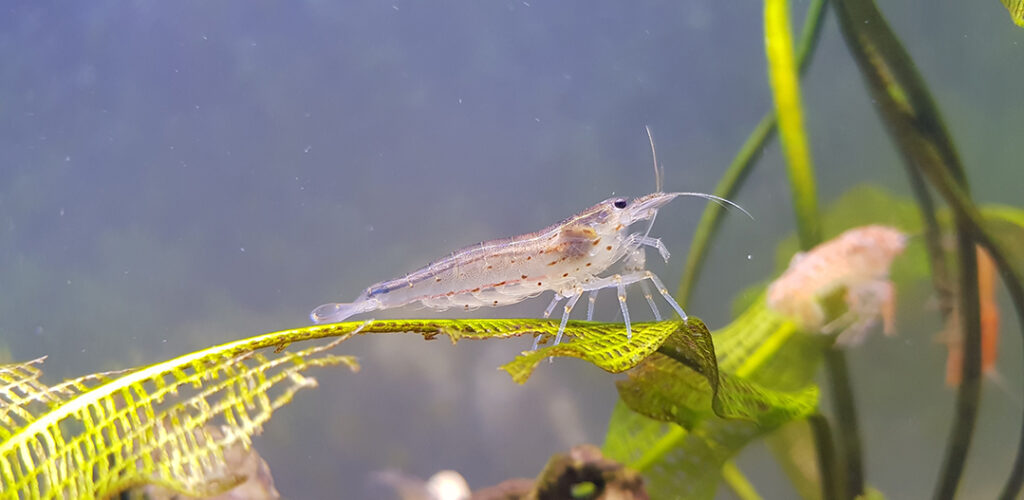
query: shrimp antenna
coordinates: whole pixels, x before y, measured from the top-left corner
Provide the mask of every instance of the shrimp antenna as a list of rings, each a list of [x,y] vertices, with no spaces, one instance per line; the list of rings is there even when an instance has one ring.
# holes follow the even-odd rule
[[[646,123],[645,127],[652,153],[652,157],[654,166],[656,184],[656,188],[655,192],[662,192],[663,186],[662,170],[659,166],[656,154],[656,150],[651,129]],[[648,237],[655,221],[657,212],[654,212],[648,224],[644,237]]]
[[[746,215],[752,220],[756,220],[750,213],[738,204],[725,198],[710,194],[697,192],[676,192],[674,193],[668,193],[679,196],[688,196],[702,198],[716,203],[726,208],[733,208],[737,209]]]
[[[651,130],[649,126],[645,124],[645,128],[648,138],[652,153],[652,157],[654,165],[656,185],[656,188],[655,192],[662,192],[663,188],[663,168],[659,166],[656,153],[656,150]]]

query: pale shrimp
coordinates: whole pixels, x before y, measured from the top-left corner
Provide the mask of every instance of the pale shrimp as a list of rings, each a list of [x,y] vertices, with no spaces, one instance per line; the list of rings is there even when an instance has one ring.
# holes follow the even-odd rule
[[[662,192],[662,176],[650,127],[645,127],[650,143],[656,178],[656,192],[632,200],[619,197],[607,199],[558,223],[536,232],[508,238],[483,242],[455,252],[445,259],[432,263],[403,277],[371,285],[351,303],[328,303],[315,308],[310,315],[315,323],[337,322],[357,314],[417,303],[440,312],[454,306],[469,310],[482,306],[495,307],[514,304],[551,290],[555,294],[542,315],[547,319],[561,300],[567,299],[554,343],[560,342],[571,312],[584,293],[588,293],[587,321],[591,321],[598,291],[615,287],[628,339],[631,339],[631,323],[626,301],[626,286],[638,282],[656,319],[660,322],[661,316],[646,281],[651,282],[662,296],[684,321],[687,315],[658,277],[646,269],[645,246],[655,247],[666,263],[671,255],[661,240],[649,236],[658,210],[675,198],[681,196],[698,197],[738,209],[752,219],[747,211],[730,200],[706,193],[694,192]],[[649,221],[644,232],[629,232],[629,226],[642,221]],[[539,335],[532,346],[536,349],[540,340]]]
[[[847,345],[859,343],[866,332],[881,315],[886,335],[892,334],[894,330],[895,302],[894,286],[889,279],[889,272],[892,262],[906,248],[907,236],[896,228],[878,225],[869,225],[848,230],[835,238],[819,245],[807,252],[796,254],[785,272],[768,287],[767,304],[773,309],[794,319],[802,330],[830,333],[841,329],[837,339],[838,343]],[[841,289],[845,289],[846,314],[827,324],[826,312],[821,301]]]
[[[656,248],[663,259],[668,260],[670,253],[660,239],[648,236],[648,232],[629,232],[629,227],[638,222],[653,219],[660,208],[678,196],[696,196],[732,206],[747,212],[731,201],[710,194],[687,192],[656,192],[634,199],[610,198],[539,232],[480,243],[458,251],[448,257],[402,277],[372,285],[352,302],[323,304],[312,311],[311,318],[316,323],[338,322],[356,314],[417,303],[438,311],[458,306],[468,310],[483,306],[503,306],[517,303],[550,290],[556,294],[543,315],[547,318],[561,300],[567,299],[555,343],[559,342],[572,309],[585,292],[589,292],[588,320],[592,319],[595,296],[600,289],[615,288],[627,333],[631,339],[630,317],[626,304],[626,285],[640,283],[657,319],[662,318],[644,281],[650,281],[674,310],[685,320],[687,315],[655,274],[645,269],[644,246]],[[601,275],[617,264],[615,274]]]

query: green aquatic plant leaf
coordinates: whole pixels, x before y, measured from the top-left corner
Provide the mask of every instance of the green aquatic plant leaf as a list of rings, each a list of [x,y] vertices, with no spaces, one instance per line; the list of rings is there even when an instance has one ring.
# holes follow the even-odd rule
[[[92,498],[110,496],[138,484],[153,483],[193,495],[213,494],[230,488],[245,478],[233,477],[222,470],[223,450],[241,442],[244,446],[275,409],[289,402],[296,391],[316,384],[299,373],[310,367],[343,364],[356,368],[353,358],[323,354],[331,345],[311,348],[295,353],[281,353],[270,358],[254,351],[254,345],[247,340],[198,352],[112,378],[105,375],[87,376],[48,388],[38,382],[38,370],[32,362],[2,368],[6,375],[2,403],[4,433],[0,448],[0,495],[4,498]],[[209,433],[207,425],[215,425],[220,433]],[[34,408],[40,402],[45,408]]]
[[[328,349],[356,334],[415,333],[429,340],[445,334],[452,340],[502,338],[524,335],[556,335],[558,321],[531,319],[475,320],[388,320],[318,325],[270,333],[202,350],[132,371],[90,375],[49,387],[40,382],[39,360],[0,367],[0,498],[85,498],[109,496],[136,485],[153,484],[194,496],[220,493],[243,480],[225,467],[224,452],[240,445],[245,446],[276,409],[289,402],[298,390],[315,385],[315,381],[301,374],[309,368],[342,364],[357,369],[355,358],[326,354]],[[572,322],[565,332],[578,338],[572,344],[587,353],[581,356],[608,370],[625,370],[657,349],[669,334],[680,329],[681,322],[637,324],[631,343],[622,324]],[[334,337],[334,342],[293,352],[283,352],[291,343]],[[552,346],[546,352],[558,351],[565,346]]]
[[[811,414],[817,402],[817,387],[811,386],[803,391],[793,394],[768,389],[725,372],[719,373],[719,380],[713,383],[706,373],[700,373],[681,364],[664,355],[656,354],[629,373],[629,379],[617,383],[620,396],[627,406],[639,413],[653,419],[676,423],[686,428],[691,428],[701,421],[717,415],[724,418],[749,420],[761,427],[773,428],[784,422]]]
[[[814,373],[821,362],[823,349],[831,341],[826,337],[797,331],[792,322],[767,308],[762,293],[747,311],[727,326],[713,333],[719,379],[720,414],[713,409],[710,381],[687,364],[676,363],[670,370],[685,378],[674,383],[696,389],[687,393],[682,387],[677,394],[671,383],[649,388],[658,392],[649,396],[649,405],[645,411],[661,418],[670,417],[677,423],[667,424],[635,412],[623,401],[631,396],[625,394],[613,412],[606,436],[604,453],[644,473],[652,498],[664,497],[693,499],[712,498],[722,478],[722,468],[747,444],[785,422],[800,418],[813,412],[817,399],[817,389],[811,385]],[[652,376],[668,365],[667,361],[656,361],[666,364],[649,369]],[[668,359],[657,354],[650,359]],[[661,408],[656,415],[651,408]],[[724,419],[720,415],[738,418]]]
[[[661,347],[670,335],[676,335],[692,341],[688,346],[686,354],[696,358],[710,356],[713,364],[713,348],[706,327],[699,319],[691,316],[687,321],[669,321],[632,324],[632,337],[628,338],[624,325],[575,321],[567,322],[565,333],[573,338],[572,342],[544,347],[534,351],[527,351],[502,367],[518,383],[525,383],[538,363],[547,358],[556,356],[573,357],[585,360],[611,373],[620,373],[634,367]]]
[[[1001,0],[1003,4],[1007,9],[1010,14],[1011,18],[1015,24],[1021,27],[1024,27],[1024,0]]]

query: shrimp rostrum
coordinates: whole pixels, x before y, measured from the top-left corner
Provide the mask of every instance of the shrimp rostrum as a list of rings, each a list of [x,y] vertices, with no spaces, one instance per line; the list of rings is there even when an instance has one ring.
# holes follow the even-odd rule
[[[587,320],[592,319],[595,298],[600,290],[608,288],[616,290],[627,334],[631,339],[631,327],[626,301],[626,286],[639,282],[657,320],[662,319],[647,285],[648,281],[684,320],[687,316],[656,275],[645,269],[645,247],[654,247],[667,262],[669,252],[660,239],[649,237],[650,225],[642,232],[632,232],[629,227],[641,221],[653,221],[659,209],[678,196],[695,196],[742,208],[727,200],[705,193],[655,192],[635,199],[611,198],[538,232],[473,245],[403,277],[372,285],[352,302],[323,304],[312,311],[311,318],[316,323],[337,322],[357,314],[418,303],[434,310],[461,308],[468,310],[483,306],[503,306],[517,303],[550,290],[556,294],[543,315],[548,318],[560,301],[565,300],[561,322],[555,342],[559,343],[571,311],[585,293],[589,294]]]

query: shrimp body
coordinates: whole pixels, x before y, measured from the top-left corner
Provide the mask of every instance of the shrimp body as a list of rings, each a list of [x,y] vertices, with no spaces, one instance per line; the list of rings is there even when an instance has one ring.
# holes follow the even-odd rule
[[[853,319],[839,335],[838,342],[848,344],[857,343],[880,314],[883,318],[886,334],[893,332],[894,302],[894,286],[888,278],[892,261],[906,248],[907,236],[896,228],[878,225],[870,225],[848,230],[835,238],[819,245],[807,252],[796,254],[785,272],[769,286],[767,293],[767,304],[773,309],[794,319],[803,330],[828,332],[826,313],[820,301],[841,288],[846,288],[847,314],[838,320]]]
[[[726,200],[701,193],[666,193],[658,192],[633,199],[610,198],[539,232],[485,242],[465,248],[405,276],[370,286],[352,302],[324,304],[311,312],[311,319],[317,323],[337,322],[356,314],[418,303],[439,311],[457,307],[468,310],[483,306],[500,306],[514,304],[547,291],[555,291],[555,296],[545,313],[546,318],[560,300],[567,299],[557,343],[572,308],[584,292],[591,292],[588,319],[592,316],[594,300],[599,289],[616,287],[627,330],[631,333],[624,286],[649,279],[681,317],[687,317],[655,275],[644,269],[644,246],[654,246],[667,261],[669,254],[661,241],[640,232],[630,232],[629,227],[636,222],[653,219],[659,209],[673,199],[682,195],[697,196],[732,204]],[[646,284],[642,284],[649,302],[660,320]],[[620,262],[619,272],[611,275],[602,274]]]

